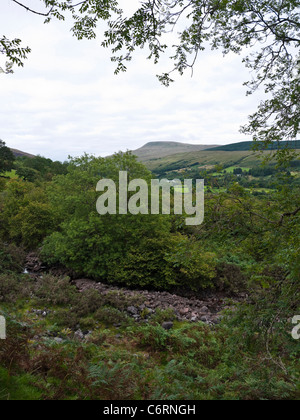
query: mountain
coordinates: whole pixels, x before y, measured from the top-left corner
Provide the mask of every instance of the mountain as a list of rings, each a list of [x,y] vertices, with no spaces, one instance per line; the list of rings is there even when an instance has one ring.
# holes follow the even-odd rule
[[[11,149],[13,148],[9,149],[12,151],[15,156],[15,157],[19,157],[26,156],[24,157],[34,158],[35,156],[31,154],[15,149]]]
[[[151,161],[165,157],[174,155],[179,153],[194,152],[204,150],[208,148],[212,148],[216,146],[212,145],[197,145],[165,141],[160,141],[156,142],[151,142],[136,150],[132,151],[133,154],[138,157],[138,160],[145,163]]]
[[[143,162],[148,169],[159,175],[164,175],[170,172],[196,168],[201,169],[210,169],[219,164],[225,167],[238,166],[245,168],[250,168],[255,167],[262,162],[262,156],[267,155],[270,151],[258,152],[252,151],[253,142],[244,142],[236,143],[223,146],[212,145],[208,146],[202,145],[196,145],[173,142],[151,142],[131,153],[137,156],[139,161]],[[300,149],[300,141],[293,141],[289,142],[282,142],[279,144],[283,147],[288,145],[293,149]],[[269,150],[277,150],[279,145],[271,145]]]

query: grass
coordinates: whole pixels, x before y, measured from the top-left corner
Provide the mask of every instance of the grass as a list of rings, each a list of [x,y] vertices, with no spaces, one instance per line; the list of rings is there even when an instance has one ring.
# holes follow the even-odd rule
[[[42,398],[42,395],[38,388],[34,386],[33,382],[33,378],[29,373],[24,374],[11,376],[8,370],[4,368],[0,367],[0,401],[7,400],[38,400]]]
[[[174,186],[174,191],[182,193],[189,193],[189,191],[190,191],[188,187],[184,186],[181,187],[179,186],[175,187]]]
[[[242,171],[248,171],[252,168],[241,166],[231,166],[231,167],[224,169],[227,173],[234,173],[235,170],[241,168],[244,170]]]

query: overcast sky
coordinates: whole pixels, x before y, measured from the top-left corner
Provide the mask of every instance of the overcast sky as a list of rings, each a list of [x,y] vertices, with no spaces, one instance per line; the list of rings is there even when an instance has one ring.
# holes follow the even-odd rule
[[[176,83],[165,89],[154,76],[171,68],[166,62],[156,66],[146,59],[146,53],[138,53],[128,67],[127,73],[114,76],[114,64],[110,62],[110,52],[100,47],[101,39],[78,41],[72,35],[68,22],[53,21],[48,25],[43,25],[43,18],[27,12],[9,0],[1,0],[0,11],[1,34],[10,38],[21,37],[24,46],[28,45],[33,49],[23,68],[16,68],[13,75],[0,75],[0,94],[1,102],[0,125],[0,137],[10,147],[60,160],[66,160],[68,155],[79,156],[85,152],[105,156],[121,150],[135,149],[150,141],[176,141],[197,144],[226,144],[251,139],[239,133],[240,126],[247,122],[247,116],[255,111],[258,102],[256,97],[246,98],[243,83],[251,77],[242,63],[242,57],[231,55],[224,58],[220,52],[206,52],[199,57],[193,76],[187,71],[183,77],[176,76]],[[37,0],[23,0],[30,6],[41,3]],[[0,57],[0,66],[4,58]]]

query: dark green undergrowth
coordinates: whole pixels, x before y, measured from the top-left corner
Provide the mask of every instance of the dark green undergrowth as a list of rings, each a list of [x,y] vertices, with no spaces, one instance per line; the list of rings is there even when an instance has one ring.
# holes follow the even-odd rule
[[[220,325],[211,326],[201,323],[174,322],[174,328],[167,331],[160,325],[165,319],[172,319],[172,311],[159,311],[147,324],[135,322],[125,314],[121,294],[114,293],[104,297],[92,289],[79,294],[67,279],[46,276],[34,283],[28,276],[11,277],[14,285],[14,298],[6,293],[1,303],[1,315],[7,319],[7,339],[0,342],[0,400],[191,400],[277,400],[298,399],[299,383],[299,345],[290,335],[291,326],[287,322],[274,326],[273,331],[267,336],[263,325],[251,325],[251,312],[261,308],[243,304],[233,313],[229,311]],[[75,332],[80,327],[91,332],[82,340],[77,340]],[[49,314],[45,317],[36,310],[46,310]],[[8,282],[2,274],[0,284]]]

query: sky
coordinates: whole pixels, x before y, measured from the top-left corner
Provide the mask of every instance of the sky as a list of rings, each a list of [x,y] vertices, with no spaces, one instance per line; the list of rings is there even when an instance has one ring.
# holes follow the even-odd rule
[[[0,74],[0,97],[1,101],[0,124],[0,138],[10,147],[63,162],[70,156],[79,156],[86,152],[98,156],[107,156],[119,151],[134,150],[151,141],[175,141],[194,144],[227,144],[252,139],[239,132],[240,126],[247,123],[247,117],[256,110],[258,100],[256,96],[246,97],[246,87],[242,84],[252,77],[242,63],[242,57],[231,54],[224,58],[221,52],[208,50],[199,56],[192,76],[189,70],[182,76],[175,76],[175,82],[168,88],[161,85],[155,75],[171,69],[171,63],[164,59],[158,66],[146,59],[146,52],[137,52],[126,73],[114,75],[115,64],[110,61],[110,51],[101,47],[101,37],[91,41],[87,40],[79,41],[70,32],[70,22],[53,21],[45,26],[43,17],[31,14],[10,0],[1,0],[0,9],[1,36],[22,39],[24,46],[30,46],[32,50],[23,68],[16,67],[13,75]],[[39,0],[24,0],[24,4],[41,9]],[[0,67],[4,62],[4,56],[0,57]],[[132,6],[138,1],[132,0]]]

